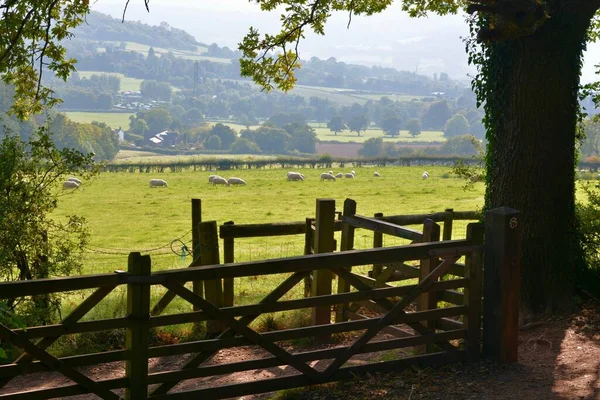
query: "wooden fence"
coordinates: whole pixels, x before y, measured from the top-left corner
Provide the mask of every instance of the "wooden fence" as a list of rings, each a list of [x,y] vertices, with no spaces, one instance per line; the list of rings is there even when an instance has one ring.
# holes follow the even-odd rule
[[[318,201],[313,247],[315,254],[264,261],[219,264],[218,256],[210,253],[217,239],[215,222],[200,222],[193,239],[195,260],[189,268],[151,272],[151,257],[132,252],[129,257],[128,270],[107,274],[6,283],[0,283],[0,299],[91,289],[97,289],[59,324],[14,330],[0,324],[0,338],[23,350],[23,355],[10,364],[0,366],[0,397],[10,399],[43,399],[91,393],[105,399],[118,399],[123,388],[126,399],[172,399],[203,398],[218,399],[340,380],[373,371],[395,371],[416,364],[434,364],[479,359],[481,346],[481,317],[484,238],[484,226],[478,223],[469,224],[466,239],[439,241],[440,226],[431,219],[426,220],[420,238],[418,232],[395,225],[383,220],[355,215],[355,202],[346,201],[341,218],[341,252],[334,252],[335,201],[322,199]],[[99,331],[108,329],[126,329],[126,349],[57,359],[46,350],[62,335]],[[486,243],[485,253],[498,260],[491,272],[515,267],[514,248],[506,249],[506,243],[518,244],[518,214],[505,210],[494,219],[500,229],[486,226],[486,237],[494,238],[491,247]],[[237,277],[279,275],[283,281],[257,304],[224,305],[223,283]],[[202,389],[172,393],[168,392],[180,381],[282,366],[291,367],[292,374],[262,380],[218,386],[211,382]],[[149,347],[149,332],[151,328],[177,324],[206,322],[219,335],[191,342]],[[248,326],[262,314],[301,309],[312,310],[313,325],[259,333]],[[417,243],[407,246],[384,247],[352,251],[352,236],[356,227],[368,227],[379,233],[411,236]],[[81,322],[82,318],[110,293],[122,284],[127,286],[127,317]],[[65,386],[19,392],[7,385],[13,377],[43,371],[56,371],[75,382]],[[488,320],[498,331],[483,336],[490,355],[511,354],[511,334],[498,318],[512,321],[510,310],[499,316],[493,302]],[[290,340],[305,338],[325,339],[337,334],[353,332],[353,342],[322,350],[294,351],[287,345]],[[266,357],[227,363],[205,363],[222,349],[254,345],[269,353]],[[80,371],[80,367],[116,361],[125,361],[125,376],[101,381],[94,381]],[[352,356],[416,346],[416,354],[390,361],[355,364]],[[191,353],[181,370],[150,372],[147,359]],[[294,299],[281,299],[308,276],[312,276],[311,296]],[[161,316],[166,306],[176,295],[191,304],[189,312]],[[388,283],[395,272],[413,271],[418,270],[415,283],[396,287]],[[381,266],[378,276],[360,275],[351,268],[364,265]],[[151,286],[164,287],[168,292],[153,306],[150,300]],[[338,276],[337,292],[332,294],[332,276]],[[199,220],[200,202],[195,202],[194,220]],[[505,311],[515,304],[500,304]],[[361,314],[360,309],[369,310],[369,315]],[[456,264],[464,256],[465,264]],[[411,310],[416,301],[417,311]]]

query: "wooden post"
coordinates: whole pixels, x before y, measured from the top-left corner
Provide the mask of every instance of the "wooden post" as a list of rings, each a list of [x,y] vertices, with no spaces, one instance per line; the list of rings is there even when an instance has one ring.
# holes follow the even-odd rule
[[[200,242],[200,257],[201,265],[215,265],[220,263],[219,249],[217,229],[217,225],[216,221],[209,221],[199,223],[198,233]],[[223,295],[222,284],[220,279],[204,281],[205,299],[217,307],[222,307],[223,303]],[[221,331],[221,324],[217,321],[211,320],[207,322],[207,334],[214,334]]]
[[[232,307],[234,300],[234,278],[225,278],[223,281],[223,307]],[[234,237],[228,237],[223,240],[224,252],[224,263],[234,263]],[[234,221],[228,221],[223,224],[230,226],[234,225]]]
[[[426,219],[423,226],[423,243],[432,242],[436,242],[440,240],[440,226],[431,219]],[[424,292],[419,297],[417,307],[418,311],[425,311],[435,309],[437,308],[437,302],[436,293],[432,292]],[[428,276],[438,263],[438,258],[433,258],[421,260],[420,265],[420,275],[419,282],[422,282],[424,278]],[[432,321],[424,321],[423,325],[430,329],[435,329],[435,321],[431,320]],[[416,348],[418,353],[426,353],[429,346],[423,345]]]
[[[313,247],[314,243],[313,228],[312,228],[314,220],[313,218],[306,218],[305,223],[305,238],[304,255],[308,255],[313,254]],[[304,297],[309,297],[312,291],[311,286],[312,288],[312,274],[310,274],[304,278]]]
[[[375,231],[373,235],[373,248],[379,248],[383,247],[383,233]],[[378,276],[382,273],[383,267],[384,266],[380,265],[374,264],[373,267],[372,278],[377,279]],[[375,213],[374,216],[376,218],[382,218],[384,214],[382,213]]]
[[[483,250],[467,254],[465,258],[465,276],[469,281],[464,290],[464,303],[468,308],[467,313],[464,317],[463,323],[467,333],[467,341],[466,345],[467,359],[470,361],[479,361],[481,350],[481,315],[483,272]],[[467,227],[467,240],[477,245],[483,245],[484,233],[484,225],[481,223],[470,223]]]
[[[341,242],[340,251],[346,251],[354,249],[354,239],[355,227],[345,222],[342,227]],[[355,201],[351,199],[346,199],[344,202],[344,206],[342,216],[354,216],[356,213],[356,208],[357,206]],[[336,313],[336,322],[342,322],[347,320],[346,315],[349,305],[348,303],[337,304]],[[350,284],[340,276],[338,276],[338,287],[337,292],[338,294],[348,292],[350,291]],[[348,267],[347,270],[351,272],[352,267]]]
[[[335,199],[317,199],[316,204],[316,220],[315,243],[315,253],[324,253],[333,252],[334,246]],[[330,295],[332,292],[332,272],[327,269],[313,270],[312,292],[311,296]],[[327,306],[317,306],[312,308],[312,324],[315,325],[331,324],[331,308],[328,304]],[[322,340],[327,340],[329,335],[318,338]]]
[[[521,273],[520,269],[522,226],[520,212],[510,208],[502,207],[485,212],[484,276],[483,356],[493,361],[505,363],[518,362],[518,327],[519,297],[521,282]]]
[[[199,225],[202,220],[201,203],[201,199],[191,199],[192,209],[192,251],[193,261],[192,266],[196,266],[201,265],[200,254],[200,250],[201,244],[199,239],[198,230]],[[193,292],[199,296],[203,297],[203,281],[193,281]]]
[[[452,238],[453,220],[454,218],[453,213],[454,215],[454,211],[452,208],[448,208],[444,210],[446,214],[444,221],[442,239],[444,241],[451,240]]]
[[[126,362],[126,375],[128,382],[125,392],[125,400],[139,400],[146,399],[148,394],[148,360],[149,338],[150,298],[150,285],[146,283],[127,283],[127,317],[130,321],[126,334],[126,347],[128,355]],[[149,255],[143,256],[139,253],[129,253],[128,264],[128,273],[132,276],[151,276],[151,260]]]

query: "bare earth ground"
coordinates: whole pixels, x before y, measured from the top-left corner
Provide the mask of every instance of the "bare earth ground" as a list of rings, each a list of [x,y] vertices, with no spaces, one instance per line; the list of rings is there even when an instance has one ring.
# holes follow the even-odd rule
[[[582,306],[581,311],[573,315],[557,317],[541,321],[520,333],[519,363],[511,365],[496,365],[484,362],[476,364],[457,364],[434,368],[421,369],[415,368],[399,373],[387,374],[376,374],[351,381],[291,391],[277,394],[273,393],[240,397],[239,400],[255,400],[273,398],[296,400],[404,399],[488,399],[492,400],[507,399],[530,400],[553,399],[586,399],[600,400],[600,304],[590,301]],[[203,387],[264,379],[268,377],[295,374],[294,369],[282,367],[234,374],[214,378],[189,380],[179,384],[171,392],[193,390]],[[2,394],[69,384],[69,380],[55,373],[44,373],[20,377],[1,390]],[[220,351],[213,359],[212,363],[240,361],[260,357],[266,354],[262,350],[250,347]],[[120,362],[87,368],[82,371],[95,379],[109,379],[122,376],[124,371]],[[183,357],[170,357],[152,361],[150,368],[152,372],[176,369],[184,362]],[[88,400],[98,398],[93,395],[81,395],[69,399]],[[364,355],[353,361],[357,363],[365,362]],[[315,366],[319,369],[325,366]]]

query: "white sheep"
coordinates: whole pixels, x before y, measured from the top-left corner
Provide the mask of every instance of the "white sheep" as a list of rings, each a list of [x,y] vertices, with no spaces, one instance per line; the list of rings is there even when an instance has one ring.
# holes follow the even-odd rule
[[[218,175],[210,175],[208,178],[208,182],[211,183],[212,183],[212,180],[216,177],[221,177]]]
[[[67,181],[71,181],[75,182],[79,185],[83,184],[82,183],[82,181],[75,177],[70,177],[67,180]]]
[[[241,178],[237,177],[230,177],[227,182],[228,182],[228,185],[246,185],[246,181]]]
[[[219,176],[215,176],[212,180],[211,183],[216,186],[217,185],[222,185],[229,186],[229,181],[224,178]]]
[[[64,182],[63,183],[63,189],[75,189],[79,188],[79,184],[77,182],[68,180]]]
[[[167,187],[168,185],[166,181],[161,179],[151,179],[149,185],[151,188],[154,187]]]
[[[353,173],[345,173],[345,178],[353,179],[355,177]]]
[[[340,172],[341,173],[338,173],[334,176],[337,178],[343,178],[344,176],[344,174]]]
[[[330,180],[335,181],[336,179],[334,175],[330,173],[322,173],[321,176],[321,181],[326,180]]]
[[[355,177],[356,174],[354,170],[352,170],[351,172]]]
[[[330,170],[328,173],[331,175],[334,175],[333,171]]]
[[[422,178],[422,179],[426,179],[429,178],[429,175],[426,170],[424,173],[423,171]]]
[[[373,175],[375,176],[373,177],[380,177],[380,175],[376,170]]]
[[[302,174],[298,172],[288,172],[287,175],[287,180],[290,181],[303,181],[305,180],[305,176]]]

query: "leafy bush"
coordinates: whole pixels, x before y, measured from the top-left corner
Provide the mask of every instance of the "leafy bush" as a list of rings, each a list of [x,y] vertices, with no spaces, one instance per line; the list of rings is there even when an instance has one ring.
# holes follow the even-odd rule
[[[580,241],[586,264],[579,269],[577,278],[578,284],[583,289],[594,292],[597,296],[600,295],[600,190],[600,185],[596,184],[585,183],[582,188],[587,196],[587,203],[578,202],[576,209],[579,227]]]

